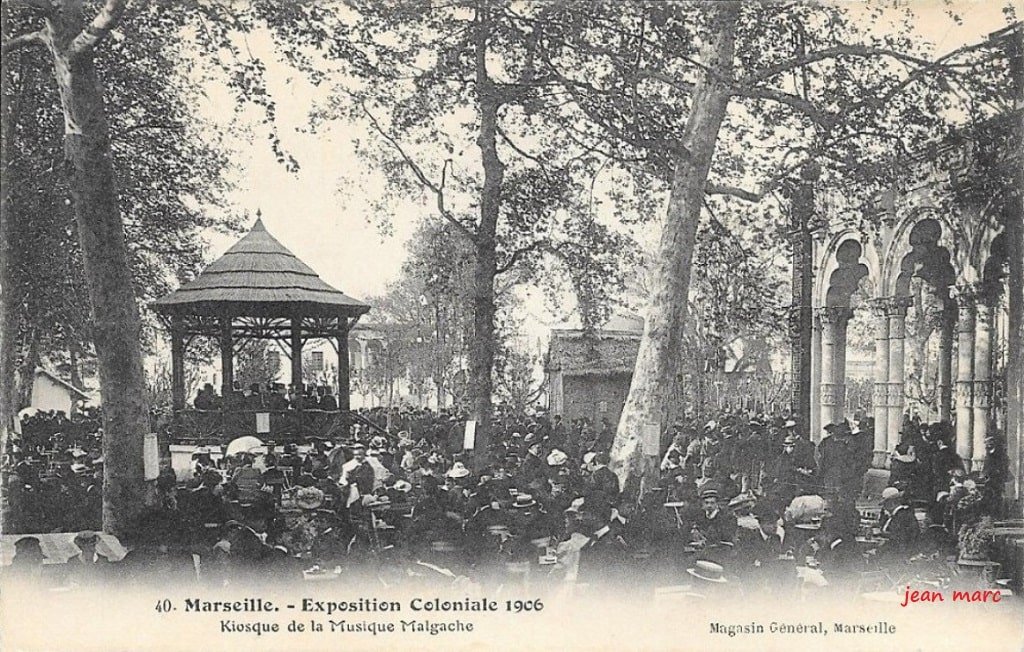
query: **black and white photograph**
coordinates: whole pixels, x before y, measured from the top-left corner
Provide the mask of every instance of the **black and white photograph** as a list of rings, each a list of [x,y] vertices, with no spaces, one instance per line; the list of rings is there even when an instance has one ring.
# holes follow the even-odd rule
[[[350,650],[1022,650],[1024,632],[1024,3],[1008,0],[2,0],[2,209],[0,213],[0,647],[13,651]]]

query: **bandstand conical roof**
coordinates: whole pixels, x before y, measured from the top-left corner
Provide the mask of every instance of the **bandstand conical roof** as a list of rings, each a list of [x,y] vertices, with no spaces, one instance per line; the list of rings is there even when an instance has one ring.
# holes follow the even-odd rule
[[[323,281],[319,275],[272,236],[258,218],[251,230],[193,280],[154,302],[153,307],[157,312],[168,314],[220,314],[282,316],[293,315],[297,312],[307,315],[358,315],[369,311],[369,305],[347,295]]]

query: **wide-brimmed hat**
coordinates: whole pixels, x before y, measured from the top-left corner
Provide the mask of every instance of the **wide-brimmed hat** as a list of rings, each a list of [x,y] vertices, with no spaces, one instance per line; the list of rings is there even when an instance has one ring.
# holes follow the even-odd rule
[[[726,583],[727,581],[724,575],[724,568],[720,565],[716,563],[704,560],[696,561],[694,568],[688,568],[687,571],[692,576],[705,581],[715,583]]]
[[[820,530],[822,526],[822,518],[820,517],[812,517],[807,520],[795,524],[794,527],[803,530]]]
[[[791,419],[787,419],[784,424],[785,429],[786,428],[795,428],[797,424],[795,420]]]
[[[550,466],[560,466],[565,464],[568,460],[568,456],[562,451],[554,448],[547,457],[547,464]]]
[[[894,451],[892,455],[893,460],[905,463],[912,463],[917,460],[916,453],[911,449],[902,454]]]
[[[99,540],[99,536],[96,532],[89,530],[81,531],[75,536],[73,541],[75,545],[80,547],[83,545],[96,545]]]
[[[446,477],[456,479],[466,477],[470,475],[469,469],[461,462],[456,461],[451,468],[445,475]]]
[[[752,505],[756,503],[756,497],[750,493],[740,493],[728,502],[728,507],[733,508],[745,505]]]
[[[899,489],[895,487],[890,486],[883,489],[881,493],[881,498],[884,502],[884,500],[894,499],[899,497],[901,493]]]
[[[521,509],[532,507],[537,505],[536,501],[533,498],[531,494],[519,493],[515,497],[512,507],[514,508]]]
[[[316,487],[300,487],[296,493],[295,501],[297,506],[302,509],[306,509],[311,510],[319,508],[324,502],[324,492]]]
[[[411,491],[413,485],[407,481],[403,480],[397,480],[394,485],[394,489],[403,493]]]

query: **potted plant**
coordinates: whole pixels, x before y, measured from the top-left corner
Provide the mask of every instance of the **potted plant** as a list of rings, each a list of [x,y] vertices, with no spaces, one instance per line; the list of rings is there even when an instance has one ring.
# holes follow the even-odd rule
[[[992,540],[991,530],[993,526],[992,516],[985,516],[973,524],[966,524],[961,527],[958,536],[959,562],[968,562],[988,561],[990,557],[990,551]]]

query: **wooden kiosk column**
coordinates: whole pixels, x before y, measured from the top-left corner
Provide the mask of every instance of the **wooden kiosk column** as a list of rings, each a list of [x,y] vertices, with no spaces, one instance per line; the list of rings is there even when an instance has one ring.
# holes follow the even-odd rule
[[[234,378],[233,371],[234,340],[233,340],[232,317],[226,316],[221,318],[220,350],[221,354],[222,380],[222,388],[221,397],[228,397],[232,391]]]
[[[184,365],[185,348],[183,320],[176,316],[171,319],[171,330],[172,386],[172,408],[175,413],[185,408]]]
[[[290,346],[291,356],[291,385],[297,390],[303,387],[302,360],[302,350],[303,346],[301,334],[301,317],[291,317],[291,324]],[[299,408],[301,411],[301,402],[299,402]]]
[[[342,334],[337,337],[338,363],[338,386],[337,390],[338,394],[338,406],[340,410],[345,411],[350,410],[350,372],[348,338],[349,331],[347,328]]]

